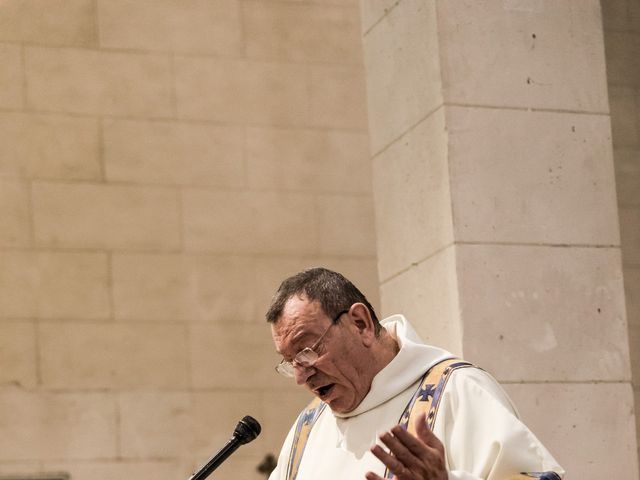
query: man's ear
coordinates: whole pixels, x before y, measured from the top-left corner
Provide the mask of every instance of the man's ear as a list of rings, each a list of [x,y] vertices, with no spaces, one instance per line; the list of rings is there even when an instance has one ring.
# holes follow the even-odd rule
[[[370,346],[373,342],[375,338],[375,326],[369,310],[363,303],[354,303],[349,310],[349,315],[352,321],[359,333],[365,346]]]

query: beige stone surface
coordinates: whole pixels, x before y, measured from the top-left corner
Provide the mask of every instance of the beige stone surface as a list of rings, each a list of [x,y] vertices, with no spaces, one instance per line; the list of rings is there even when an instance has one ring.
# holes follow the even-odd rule
[[[214,2],[199,0],[176,1],[172,0],[98,0],[100,43],[101,47],[168,51],[223,55],[240,55],[242,50],[242,33],[240,11],[240,2],[236,0],[218,0]]]
[[[243,14],[243,28],[246,44],[246,53],[249,58],[306,62],[361,63],[362,55],[358,9],[348,5],[337,5],[316,4],[309,2],[288,3],[282,2],[266,2],[259,0],[242,2]]]
[[[364,71],[363,67],[323,65],[309,66],[309,116],[305,124],[310,125],[335,128],[355,129],[365,132],[367,127],[367,116]]]
[[[609,86],[609,99],[611,111],[611,124],[613,144],[616,149],[621,148],[636,148],[640,147],[640,115],[636,103],[636,97],[640,96],[635,90],[629,87],[619,86]]]
[[[622,242],[622,258],[625,265],[640,265],[640,207],[621,207],[619,212],[620,218]]]
[[[203,251],[221,253],[268,253],[309,254],[318,252],[319,234],[317,223],[310,213],[315,211],[316,201],[312,195],[301,193],[273,192],[222,191],[190,189],[184,191],[182,199],[184,224],[185,248],[190,251]]]
[[[376,252],[376,241],[373,220],[374,215],[372,198],[368,196],[350,196],[349,195],[319,195],[317,201],[318,207],[315,220],[318,226],[319,244],[320,254],[357,256],[374,256]]]
[[[583,248],[483,245],[460,245],[458,249],[457,262],[461,315],[464,326],[464,353],[466,358],[493,373],[500,381],[626,381],[630,378],[627,336],[620,253],[616,248]],[[505,358],[522,359],[504,363]],[[529,361],[535,361],[535,368],[530,368]]]
[[[364,53],[367,76],[368,117],[372,153],[376,154],[385,146],[398,137],[441,105],[443,101],[436,21],[436,8],[433,2],[426,3],[415,0],[401,2],[386,15],[364,38]],[[390,2],[376,1],[381,6]]]
[[[17,176],[31,178],[43,178],[76,180],[85,179],[101,179],[101,172],[99,158],[99,126],[96,120],[89,118],[76,118],[59,115],[45,115],[3,112],[0,115],[0,174],[8,176]]]
[[[44,462],[43,472],[66,472],[74,479],[108,480],[141,478],[156,480],[173,480],[177,478],[188,478],[192,470],[187,462],[174,459],[143,459],[139,460],[123,459],[105,459],[103,455],[84,462],[70,461],[65,462],[55,461]]]
[[[192,394],[192,417],[193,427],[190,437],[191,453],[200,465],[228,441],[236,425],[244,416],[249,415],[255,418],[262,426],[262,431],[259,437],[250,445],[261,450],[265,447],[260,445],[265,442],[268,426],[264,421],[264,407],[262,403],[263,394],[260,390],[253,388],[251,384],[239,384],[240,389],[222,389],[215,386],[215,391],[197,391]],[[210,372],[214,376],[218,368],[216,364],[209,364]],[[249,450],[243,447],[233,455],[248,454]]]
[[[295,190],[326,192],[341,192],[366,193],[371,191],[371,171],[368,144],[368,136],[364,133],[342,131],[335,129],[324,130],[284,128],[248,127],[246,134],[246,147],[248,183],[251,188],[262,189]]]
[[[0,64],[4,65],[0,72],[0,107],[5,108],[20,108],[23,106],[24,82],[24,75],[22,65],[22,58],[21,47],[16,45],[0,44]]]
[[[201,321],[221,323],[232,322],[261,322],[255,315],[255,296],[253,259],[245,257],[190,255],[116,254],[113,258],[113,292],[115,317],[122,320]]]
[[[97,35],[95,18],[96,14],[96,4],[94,0],[3,0],[0,12],[0,41],[35,43],[52,45],[83,46],[95,46],[97,42]]]
[[[27,101],[29,106],[38,110],[77,113],[156,117],[166,117],[173,114],[171,103],[171,72],[169,59],[166,55],[111,52],[85,49],[75,49],[28,47],[25,53],[25,64],[27,84]]]
[[[187,335],[185,327],[180,325],[139,324],[72,322],[43,322],[39,328],[39,338],[42,382],[45,387],[63,389],[75,388],[92,389],[111,389],[152,387],[163,388],[184,388],[189,385]]]
[[[55,253],[20,251],[0,251],[0,317],[41,318],[107,319],[111,316],[108,293],[108,268],[106,255],[97,253]]]
[[[608,31],[606,35],[607,73],[607,78],[611,85],[620,86],[620,85],[637,86],[640,78],[640,67],[636,60],[640,54],[640,39],[637,34],[630,32],[616,32]]]
[[[457,240],[592,245],[619,245],[615,184],[608,116],[453,107],[447,110],[451,183],[455,235]]]
[[[237,127],[194,124],[182,124],[177,122],[149,121],[105,120],[103,134],[106,178],[110,181],[188,185],[207,185],[242,186],[245,181],[245,167],[243,157],[243,130]]]
[[[300,65],[283,64],[214,58],[195,58],[178,56],[175,60],[175,76],[178,117],[186,119],[199,119],[238,123],[250,123],[299,126],[311,123],[308,91],[307,69]]]
[[[193,324],[188,327],[190,340],[189,349],[191,356],[192,386],[197,389],[206,388],[227,388],[276,389],[289,384],[288,379],[278,374],[274,369],[281,359],[275,352],[275,348],[271,339],[270,328],[266,323],[257,325],[228,323],[224,325],[203,325]]]
[[[31,393],[17,391],[13,392],[0,392],[0,423],[5,434],[0,437],[0,460],[45,460],[65,458],[86,459],[112,457],[116,455],[116,414],[115,401],[110,395],[102,393]]]
[[[362,27],[362,31],[365,32],[370,29],[374,24],[378,22],[394,8],[398,6],[400,2],[396,0],[360,0],[360,10]]]
[[[118,399],[120,454],[123,458],[167,458],[184,457],[191,452],[192,438],[192,433],[196,419],[193,415],[193,404],[190,392],[125,392],[118,394]]]
[[[36,344],[36,334],[35,325],[30,322],[16,322],[2,321],[0,325],[0,366],[0,386],[13,385],[24,388],[31,388],[37,385]]]
[[[178,196],[176,191],[169,188],[90,184],[74,184],[38,182],[32,185],[35,236],[38,243],[42,245],[70,247],[120,248],[159,250],[174,249],[180,247],[180,234]]]
[[[383,252],[378,259],[381,280],[385,280],[414,264],[418,263],[453,241],[453,230],[449,176],[447,140],[444,111],[441,109],[421,122],[400,141],[393,144],[373,159],[376,237],[379,252]]]
[[[623,149],[616,149],[614,152],[616,175],[617,196],[619,205],[624,206],[640,206],[640,195],[637,194],[640,192],[640,148],[631,150]]]
[[[305,257],[286,257],[274,256],[256,258],[253,262],[255,269],[255,277],[253,291],[256,299],[255,303],[257,307],[254,317],[260,323],[265,322],[265,314],[272,298],[281,282],[286,278],[307,268],[322,266],[341,273],[355,284],[358,289],[365,295],[379,315],[380,311],[380,306],[377,269],[375,257],[360,259],[344,257],[319,256]]]
[[[40,462],[36,461],[14,461],[4,462],[0,461],[0,475],[10,476],[9,477],[17,475],[30,475],[41,470]]]
[[[635,426],[633,410],[633,396],[629,383],[573,384],[549,384],[516,384],[506,385],[507,392],[515,403],[523,419],[565,469],[569,478],[597,478],[608,477],[623,480],[634,480],[638,478],[638,466],[636,458]]]
[[[6,180],[0,177],[0,223],[0,246],[26,246],[30,244],[30,234],[29,187],[27,183],[19,180]]]
[[[296,385],[292,379],[291,385],[287,390],[283,389],[277,392],[265,392],[263,398],[265,414],[262,418],[261,423],[263,426],[264,439],[267,449],[277,457],[279,447],[284,441],[289,430],[302,410],[311,400],[313,396],[305,387]]]
[[[523,2],[514,0],[498,1],[479,1],[468,0],[461,2],[438,2],[440,52],[446,103],[571,110],[594,112],[607,112],[605,61],[602,37],[602,21],[599,0],[572,0],[564,2]]]
[[[460,320],[459,293],[457,282],[455,265],[456,261],[456,251],[452,245],[417,264],[413,265],[392,278],[384,280],[380,287],[381,293],[382,313],[381,318],[395,314],[404,314],[425,342],[448,350],[458,355],[462,355],[463,325]]]

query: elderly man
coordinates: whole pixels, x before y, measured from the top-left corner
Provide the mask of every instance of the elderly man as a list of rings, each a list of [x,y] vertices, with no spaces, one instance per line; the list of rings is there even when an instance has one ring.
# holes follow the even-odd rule
[[[441,349],[423,344],[403,315],[394,315],[379,323],[373,308],[362,293],[341,274],[315,267],[288,278],[280,285],[267,313],[276,349],[284,357],[275,370],[304,386],[316,397],[300,415],[287,436],[270,480],[357,479],[380,480],[384,478],[440,480],[500,480],[535,478],[558,480],[564,472],[545,448],[519,419],[513,405],[498,384],[485,372]]]

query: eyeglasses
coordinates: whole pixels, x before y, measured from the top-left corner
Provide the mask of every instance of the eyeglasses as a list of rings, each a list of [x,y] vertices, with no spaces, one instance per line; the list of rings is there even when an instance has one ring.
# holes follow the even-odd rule
[[[317,361],[319,357],[318,353],[315,350],[319,345],[321,341],[331,327],[337,323],[342,315],[349,312],[349,310],[343,310],[333,319],[331,323],[314,344],[310,347],[305,348],[296,354],[292,362],[288,362],[283,359],[274,369],[280,374],[287,377],[293,377],[296,365],[307,368],[313,366]]]

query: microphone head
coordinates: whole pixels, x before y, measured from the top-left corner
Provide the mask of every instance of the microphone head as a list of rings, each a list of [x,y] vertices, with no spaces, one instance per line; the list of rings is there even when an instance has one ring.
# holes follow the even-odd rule
[[[261,426],[257,420],[250,416],[245,416],[237,425],[232,436],[236,437],[241,444],[245,444],[250,442],[256,438],[260,434],[261,430]]]

